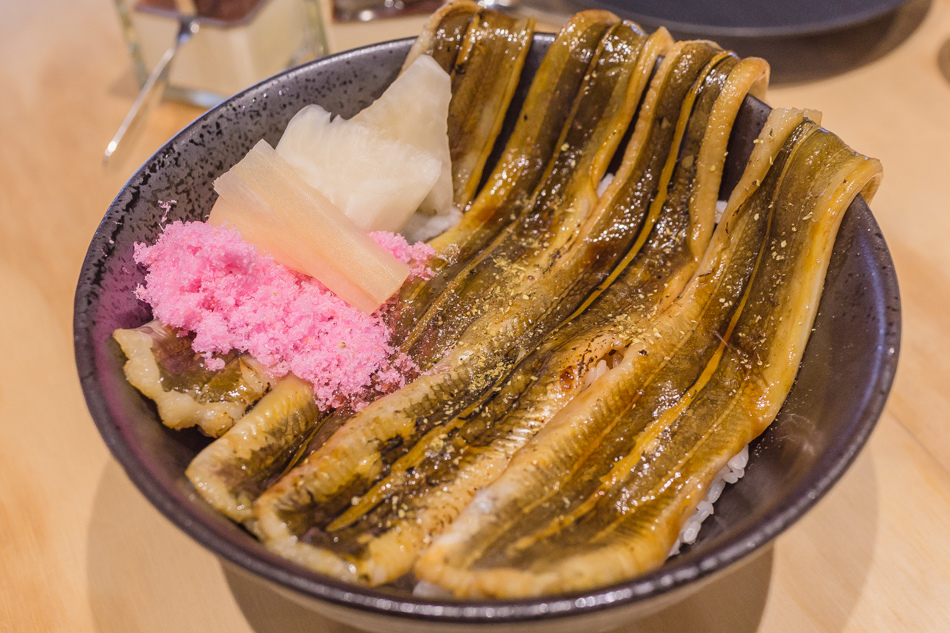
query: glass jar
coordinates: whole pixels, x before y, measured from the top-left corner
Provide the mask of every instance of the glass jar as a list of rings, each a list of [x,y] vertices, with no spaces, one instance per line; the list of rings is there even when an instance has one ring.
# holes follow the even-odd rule
[[[170,73],[166,96],[203,107],[209,107],[237,92],[285,69],[319,57],[328,52],[326,34],[319,0],[195,0],[200,26],[198,31],[178,52]],[[114,0],[136,78],[141,86],[167,49],[172,46],[179,28],[178,13],[173,0]]]

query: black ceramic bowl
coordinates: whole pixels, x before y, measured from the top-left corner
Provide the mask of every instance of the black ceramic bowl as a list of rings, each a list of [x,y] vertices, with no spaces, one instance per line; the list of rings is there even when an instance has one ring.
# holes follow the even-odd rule
[[[234,97],[199,118],[158,151],[130,180],[111,205],[92,241],[80,275],[75,300],[75,351],[80,377],[90,411],[107,445],[143,494],[172,522],[216,554],[333,618],[376,630],[466,630],[489,624],[517,630],[569,631],[612,627],[673,602],[776,537],[822,497],[853,460],[875,426],[891,385],[898,356],[900,312],[897,282],[886,244],[867,206],[859,198],[848,211],[841,226],[817,320],[795,387],[774,424],[754,444],[746,477],[723,494],[696,543],[656,571],[627,582],[583,593],[529,600],[465,602],[416,598],[397,589],[353,586],[316,574],[270,554],[249,534],[198,499],[182,472],[207,440],[196,433],[171,431],[159,424],[154,407],[123,379],[123,356],[109,336],[114,329],[138,326],[150,318],[149,309],[131,294],[144,275],[131,259],[134,242],[154,242],[165,220],[203,220],[214,202],[213,180],[240,159],[261,137],[274,145],[290,118],[303,106],[314,102],[348,117],[374,100],[395,76],[412,40],[399,40],[333,56],[272,78]],[[769,110],[764,104],[750,98],[743,107],[731,142],[725,188],[732,187]],[[525,75],[532,75],[553,36],[536,35]],[[165,219],[159,201],[177,201]]]

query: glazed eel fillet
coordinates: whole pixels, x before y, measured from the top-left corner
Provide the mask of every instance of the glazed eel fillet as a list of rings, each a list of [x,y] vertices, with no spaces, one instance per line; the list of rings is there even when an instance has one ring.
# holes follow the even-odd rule
[[[476,321],[489,314],[510,313],[515,302],[529,295],[543,277],[552,277],[552,266],[579,244],[583,243],[590,225],[599,219],[616,222],[620,249],[603,256],[593,270],[575,265],[572,283],[586,294],[585,283],[613,267],[615,257],[622,253],[639,230],[641,222],[624,221],[622,208],[597,206],[596,187],[635,112],[658,55],[670,45],[669,35],[662,30],[647,38],[635,24],[621,23],[611,26],[600,42],[549,163],[529,210],[521,214],[454,277],[402,340],[400,348],[425,370],[431,368]],[[585,246],[588,251],[608,249],[592,243]],[[529,291],[517,294],[519,286],[529,286]],[[534,324],[535,331],[542,335],[547,331]],[[561,295],[566,286],[553,294]]]
[[[484,167],[502,126],[509,105],[519,81],[521,70],[530,48],[534,30],[534,19],[517,19],[495,11],[481,9],[473,2],[465,0],[446,5],[431,17],[404,62],[404,69],[421,54],[429,54],[450,74],[452,81],[452,96],[449,107],[448,132],[453,174],[454,203],[460,209],[466,208],[476,194]]]
[[[254,530],[250,504],[303,455],[313,451],[308,446],[319,446],[345,421],[346,414],[326,415],[314,410],[301,396],[301,385],[295,377],[287,377],[290,382],[239,423],[232,433],[204,449],[187,469],[187,475],[204,499],[222,513]],[[598,43],[608,27],[620,21],[606,12],[587,12],[576,17],[562,30],[542,64],[526,101],[526,108],[531,107],[531,116],[521,116],[500,165],[490,181],[496,183],[494,193],[479,198],[463,219],[475,212],[481,223],[468,222],[449,232],[461,243],[468,238],[468,256],[480,250],[500,228],[488,233],[483,226],[489,219],[484,209],[490,206],[496,210],[516,199],[526,199],[539,183],[547,162],[539,151],[553,153]],[[430,21],[430,30],[450,29],[457,34],[462,23],[468,24],[475,11],[462,10],[471,3],[462,2],[448,5]],[[403,287],[400,305],[419,288],[425,289],[429,284],[416,283]],[[436,53],[444,48],[441,35],[434,38]],[[397,337],[409,327],[396,323],[394,329]],[[444,269],[442,278],[455,271]],[[473,81],[479,80],[476,75],[466,75]],[[417,317],[411,316],[407,323],[414,323]],[[517,175],[513,170],[516,166],[522,169]],[[429,283],[439,283],[439,275]],[[438,257],[433,264],[440,269]],[[429,46],[421,52],[433,52]],[[457,51],[460,38],[455,37]],[[534,166],[526,167],[528,159]]]
[[[191,349],[193,336],[180,336],[177,330],[153,321],[134,329],[118,329],[112,334],[127,358],[124,369],[127,380],[144,395],[156,402],[158,416],[166,426],[175,429],[197,426],[207,435],[216,438],[193,459],[186,470],[186,475],[202,498],[221,513],[253,530],[252,501],[293,463],[325,416],[315,404],[312,386],[291,375],[273,381],[257,361],[245,354],[230,353],[219,357],[226,362],[224,369],[212,371],[205,368],[203,359]]]
[[[625,182],[625,191],[645,197],[637,204],[648,204],[652,180],[665,173],[651,206],[658,211],[647,241],[627,265],[618,266],[617,276],[582,311],[546,338],[486,400],[462,415],[457,423],[468,443],[486,447],[484,451],[505,461],[585,385],[590,371],[620,358],[620,353],[684,287],[708,247],[727,144],[732,125],[746,93],[761,86],[767,69],[763,60],[738,60],[732,55],[716,55],[692,88],[696,98],[688,98],[675,89],[664,93],[650,129],[658,138],[648,143],[655,151],[640,155],[634,179],[621,173],[617,182]],[[684,104],[679,125],[666,126],[674,105]],[[680,148],[661,165],[671,146]]]
[[[470,260],[483,250],[500,231],[522,213],[527,212],[548,165],[555,155],[555,149],[600,39],[609,27],[619,22],[617,17],[605,11],[587,11],[575,15],[560,31],[539,66],[502,155],[479,193],[458,224],[429,242],[437,252],[427,265],[436,273],[430,280],[413,279],[401,288],[399,298],[388,318],[396,333],[408,332],[446,286]]]
[[[761,170],[764,155],[773,164],[764,178],[748,180],[738,189],[696,277],[676,302],[652,325],[655,329],[627,348],[622,362],[577,397],[513,458],[505,473],[484,490],[417,563],[416,574],[461,596],[515,597],[585,589],[621,581],[662,565],[681,528],[724,463],[771,424],[791,388],[815,317],[836,233],[845,209],[859,192],[870,198],[882,175],[879,162],[852,152],[839,138],[806,120],[789,129],[802,115],[778,111],[753,153],[750,169]],[[788,136],[778,153],[763,150]]]
[[[349,547],[346,555],[377,582],[404,574],[433,537],[454,519],[479,488],[491,482],[503,470],[511,456],[582,383],[579,379],[565,381],[562,373],[575,364],[585,365],[581,344],[606,324],[621,326],[611,320],[621,313],[594,310],[594,305],[567,326],[556,331],[531,353],[492,394],[488,406],[479,406],[474,413],[464,414],[431,431],[379,481],[326,527],[327,534],[357,546]],[[622,295],[612,297],[628,310],[645,315],[680,290],[695,269],[709,241],[725,151],[732,123],[747,91],[762,78],[765,62],[749,60],[741,65],[734,56],[718,53],[704,44],[693,44],[671,51],[644,103],[638,123],[646,133],[648,152],[634,152],[635,169],[623,169],[618,183],[625,182],[613,202],[645,210],[652,204],[662,207],[649,239],[629,269],[638,268],[638,274],[614,282],[605,293],[625,285]],[[637,294],[636,285],[645,286],[655,281],[653,290]],[[555,352],[566,341],[575,347],[560,353]],[[595,305],[611,304],[603,294]],[[665,193],[656,196],[658,180]],[[688,54],[702,49],[703,55]]]
[[[430,55],[448,73],[452,72],[463,41],[473,19],[481,9],[476,3],[468,0],[461,0],[445,4],[431,15],[413,44],[402,66],[404,72],[421,54]]]
[[[430,54],[453,75],[449,125],[454,159],[470,165],[471,177],[477,182],[484,162],[491,150],[513,94],[533,33],[533,23],[481,10],[474,3],[463,1],[447,5],[432,17],[408,57],[405,67],[419,54]],[[227,436],[207,447],[195,459],[185,472],[203,498],[218,510],[254,530],[249,504],[277,479],[305,453],[309,443],[319,441],[342,422],[343,415],[329,415],[318,410],[303,397],[304,385],[293,375],[279,380],[273,394],[261,401]],[[472,108],[470,101],[476,93],[487,100],[478,108]]]
[[[194,336],[179,336],[179,332],[156,321],[152,321],[138,328],[117,330],[112,334],[127,358],[124,369],[127,380],[142,393],[156,403],[159,415],[165,425],[175,429],[197,426],[206,435],[219,438],[271,387],[271,381],[258,362],[247,356],[234,353],[219,356],[225,363],[225,367],[217,372],[204,369],[203,359],[190,347]]]
[[[507,286],[507,292],[486,297],[484,292],[458,293],[469,305],[457,302],[441,314],[427,313],[427,327],[440,330],[458,321],[466,321],[455,340],[446,335],[448,353],[429,372],[400,390],[374,402],[353,417],[321,447],[259,498],[253,510],[269,548],[314,569],[343,578],[376,582],[331,549],[349,546],[321,529],[389,470],[398,459],[419,448],[419,441],[477,399],[566,316],[607,275],[624,250],[604,254],[593,241],[584,240],[584,225],[606,220],[613,208],[596,206],[596,188],[638,104],[656,60],[668,41],[666,33],[648,39],[633,25],[622,23],[613,26],[601,41],[576,103],[544,186],[535,203],[534,212],[504,231],[470,269],[477,272],[466,275],[466,290]],[[534,270],[534,279],[511,274],[513,268]],[[492,305],[473,316],[468,308],[481,302]],[[630,226],[625,239],[631,243],[638,227]],[[533,238],[533,245],[523,245],[526,236]]]

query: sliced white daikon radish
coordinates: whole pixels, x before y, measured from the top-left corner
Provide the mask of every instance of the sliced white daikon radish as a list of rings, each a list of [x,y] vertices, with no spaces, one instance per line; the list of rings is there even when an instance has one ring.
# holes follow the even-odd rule
[[[312,105],[304,108],[293,117],[277,146],[277,151],[300,175],[307,183],[322,193],[365,231],[399,231],[432,189],[441,172],[441,163],[433,156],[368,125],[339,118],[331,119],[331,114],[319,106]]]
[[[208,220],[215,225],[228,224],[236,228],[243,237],[284,265],[316,278],[343,300],[365,312],[371,313],[397,291],[409,274],[409,268],[376,243],[325,196],[310,186],[264,141],[260,141],[242,160],[215,181],[214,187],[219,196]]]
[[[441,170],[439,179],[420,207],[421,213],[444,215],[449,214],[453,204],[453,192],[451,162],[447,128],[449,105],[451,98],[451,80],[448,74],[432,57],[424,55],[417,58],[386,90],[374,103],[356,115],[351,120],[374,127],[431,155],[441,162]]]

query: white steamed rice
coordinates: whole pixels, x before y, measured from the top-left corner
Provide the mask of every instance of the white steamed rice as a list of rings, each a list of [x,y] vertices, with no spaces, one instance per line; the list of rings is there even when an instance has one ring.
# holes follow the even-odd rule
[[[745,468],[748,462],[748,445],[732,458],[727,463],[718,473],[710,485],[706,496],[698,505],[693,515],[686,521],[681,530],[679,536],[669,554],[670,557],[678,554],[682,545],[692,545],[697,538],[703,522],[714,513],[714,504],[721,494],[727,484],[735,484],[745,473]]]

